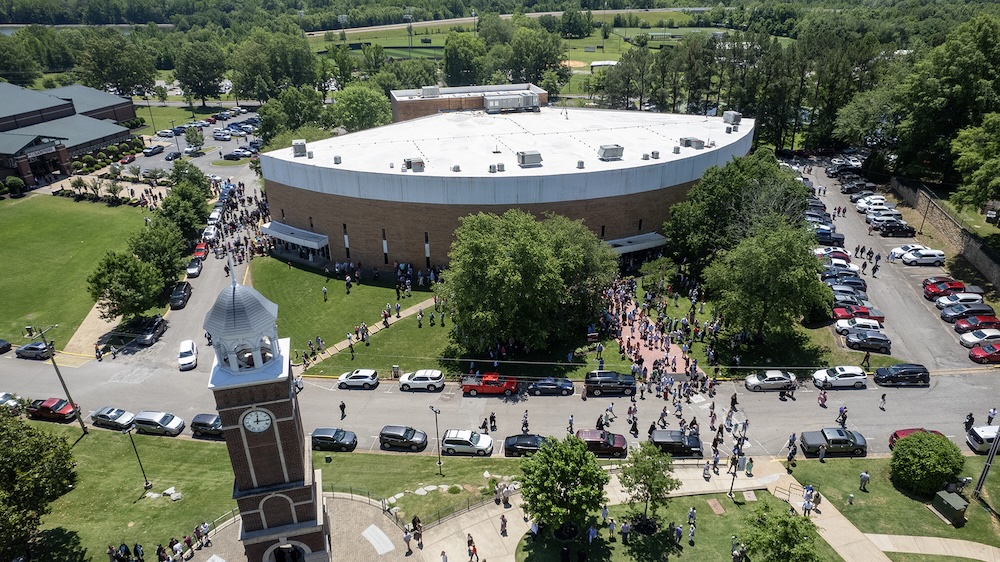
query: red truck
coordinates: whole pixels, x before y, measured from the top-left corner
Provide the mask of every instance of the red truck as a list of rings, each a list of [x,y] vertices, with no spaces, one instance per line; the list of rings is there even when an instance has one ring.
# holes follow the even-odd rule
[[[462,392],[471,396],[475,396],[479,394],[502,394],[507,397],[517,392],[518,386],[518,382],[516,378],[503,376],[495,372],[479,375],[462,377]]]
[[[27,407],[26,411],[29,418],[59,421],[70,421],[76,418],[79,409],[79,405],[70,404],[67,400],[58,398],[50,398],[42,400],[35,400]]]

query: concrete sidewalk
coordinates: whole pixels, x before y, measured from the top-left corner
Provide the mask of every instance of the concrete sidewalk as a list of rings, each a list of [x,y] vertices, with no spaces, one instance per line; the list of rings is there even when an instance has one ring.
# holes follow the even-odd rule
[[[883,551],[890,552],[900,552],[930,555],[958,557],[991,562],[1000,562],[1000,549],[984,544],[961,540],[932,537],[924,537],[893,535],[868,534],[867,537]]]

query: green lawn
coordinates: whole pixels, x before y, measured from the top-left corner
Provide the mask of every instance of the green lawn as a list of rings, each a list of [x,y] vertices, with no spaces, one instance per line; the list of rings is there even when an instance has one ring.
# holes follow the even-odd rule
[[[599,537],[585,549],[588,559],[612,562],[623,562],[680,559],[719,561],[731,559],[731,536],[741,534],[746,528],[744,519],[758,503],[744,501],[741,494],[737,494],[738,502],[734,502],[723,494],[715,494],[674,499],[668,507],[659,511],[660,531],[648,537],[633,534],[629,545],[622,545],[620,537],[614,542],[608,542],[608,530],[599,528]],[[548,536],[536,542],[527,535],[520,542],[516,556],[517,562],[554,562],[560,560],[560,550],[565,546],[570,547],[571,559],[576,560],[574,551],[586,546],[586,539],[567,542],[558,541]],[[678,547],[666,538],[667,526],[671,521],[685,523],[687,511],[692,505],[698,510],[697,529],[694,547],[688,543],[688,528],[685,524],[682,544]],[[815,535],[820,560],[829,561],[844,560],[824,541]],[[758,502],[768,502],[781,511],[787,509],[787,504],[765,492],[756,492]],[[626,505],[609,507],[610,516],[621,522],[632,510]],[[719,501],[726,512],[716,516],[707,503],[710,498]],[[591,519],[599,524],[599,516],[596,512]]]
[[[889,480],[889,459],[836,459],[822,464],[815,460],[800,460],[792,473],[801,484],[813,484],[823,495],[825,500],[831,502],[855,525],[864,533],[911,535],[951,538],[984,543],[1000,547],[1000,536],[995,529],[999,522],[980,504],[971,501],[966,514],[969,523],[958,529],[945,523],[924,506],[931,499],[912,496],[895,488]],[[991,505],[1000,504],[1000,481],[994,472],[984,489],[984,496]],[[985,462],[985,456],[966,457],[966,468],[961,476],[972,476],[975,483]],[[859,473],[867,469],[871,476],[868,493],[858,491]],[[854,505],[848,505],[848,494],[854,494]]]
[[[138,541],[151,553],[158,543],[165,543],[172,537],[180,538],[203,520],[212,521],[235,507],[232,495],[233,476],[226,447],[221,443],[211,443],[165,437],[135,435],[134,440],[154,492],[160,492],[172,486],[185,497],[180,502],[164,498],[144,499],[143,478],[127,435],[112,431],[91,428],[90,434],[74,444],[73,451],[78,478],[75,489],[53,503],[51,513],[43,519],[44,535],[38,560],[101,560],[108,544],[124,541],[131,545]],[[76,424],[61,425],[43,422],[30,422],[74,443],[81,434]],[[83,557],[70,556],[68,552],[74,543],[87,552]]]
[[[20,343],[23,326],[30,325],[44,327],[60,324],[47,335],[55,341],[57,349],[63,347],[95,304],[86,290],[86,279],[105,252],[123,248],[128,235],[143,226],[142,210],[128,206],[112,207],[100,203],[76,202],[68,198],[38,195],[0,201],[0,222],[3,226],[3,243],[0,247],[0,262],[6,265],[6,271],[0,280],[0,338]]]
[[[928,555],[911,553],[889,552],[885,552],[886,556],[890,558],[894,562],[969,562],[975,559],[961,557]]]

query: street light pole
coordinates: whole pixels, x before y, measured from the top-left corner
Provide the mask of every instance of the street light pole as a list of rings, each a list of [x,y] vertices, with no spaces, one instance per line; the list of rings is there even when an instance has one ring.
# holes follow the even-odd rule
[[[131,443],[135,452],[139,466],[143,476],[144,480],[144,489],[148,490],[152,488],[152,483],[148,479],[143,466],[132,435],[132,428],[129,428],[121,431],[123,432],[121,433],[128,434]]]
[[[438,459],[437,463],[438,467],[438,475],[443,477],[443,464],[441,458],[440,434],[438,421],[438,417],[440,413],[440,410],[432,406],[429,406],[430,410],[435,414],[435,426],[437,441],[437,453]]]
[[[149,97],[150,96],[147,95],[143,96],[147,103],[147,108],[150,114],[151,120],[151,124],[155,135],[156,128],[155,123],[155,122],[149,101]]]
[[[56,373],[57,377],[70,404],[74,408],[76,408],[76,404],[72,398],[64,379],[59,369],[55,359],[54,341],[50,344],[45,335],[50,330],[60,325],[56,324],[44,330],[37,330],[31,326],[25,327],[25,334],[27,338],[34,338],[36,335],[41,338],[42,342],[49,351],[50,359]],[[77,410],[77,419],[84,435],[89,433],[88,429],[80,412]]]
[[[178,139],[177,141],[177,136],[176,131],[173,130],[175,125],[175,120],[170,120],[172,127],[172,133],[175,140],[175,145],[177,149],[177,152],[180,152],[179,143]]]

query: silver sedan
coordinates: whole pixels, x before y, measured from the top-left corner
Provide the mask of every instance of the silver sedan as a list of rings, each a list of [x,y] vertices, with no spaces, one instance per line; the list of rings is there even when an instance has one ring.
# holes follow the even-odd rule
[[[752,391],[779,390],[788,390],[794,388],[796,384],[796,377],[792,374],[787,372],[776,370],[768,370],[762,373],[753,374],[746,377],[745,384],[746,388]]]

